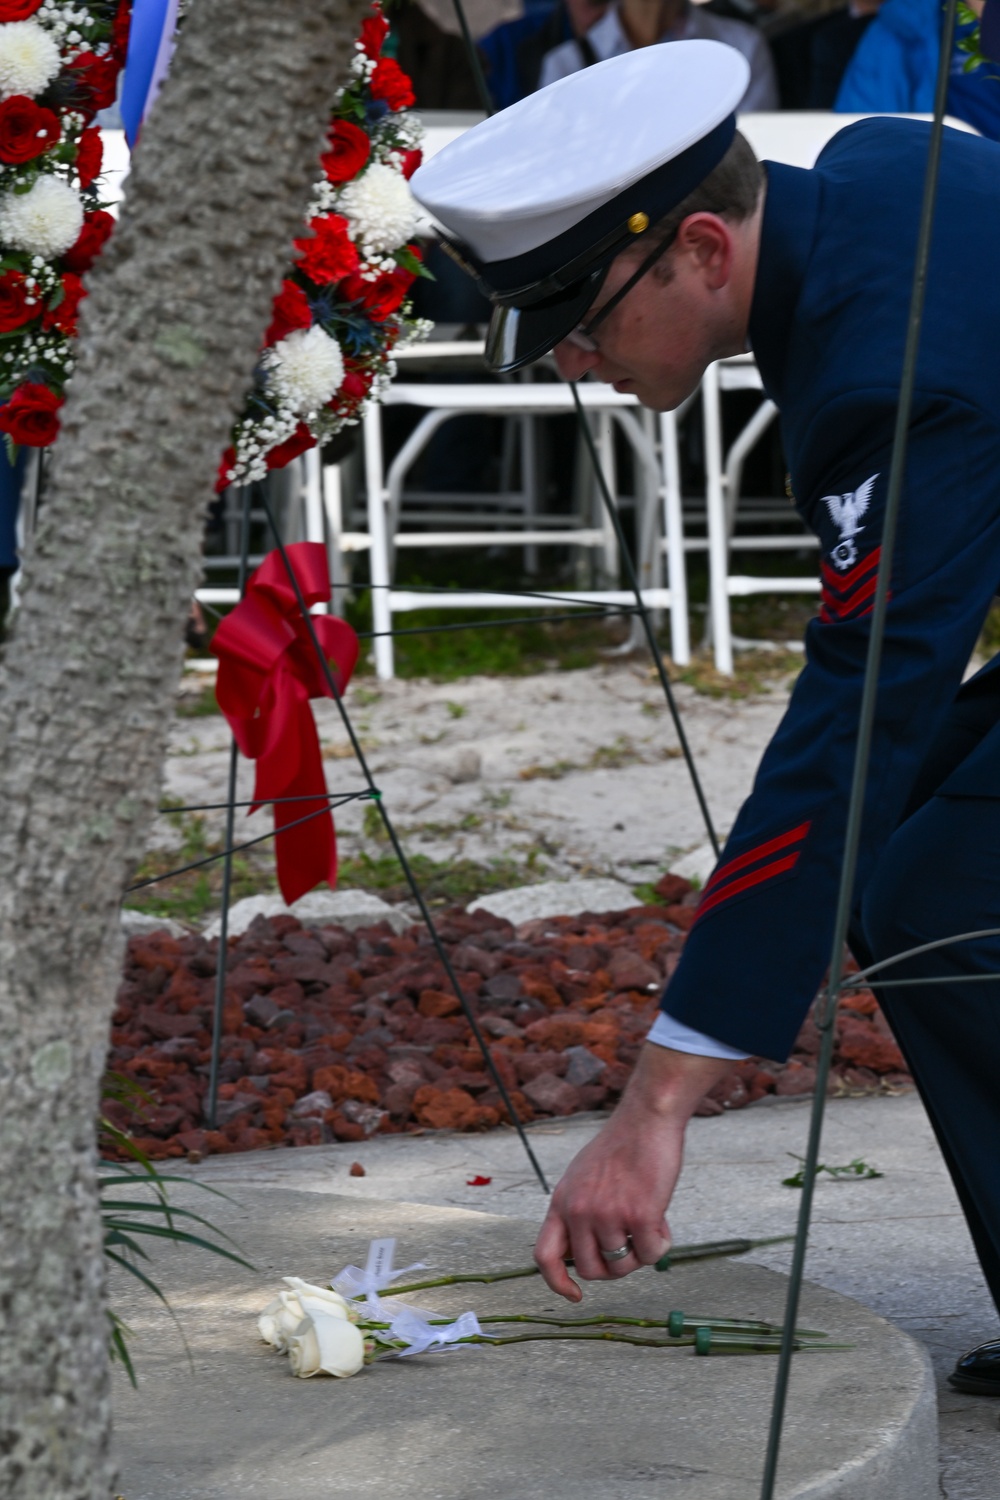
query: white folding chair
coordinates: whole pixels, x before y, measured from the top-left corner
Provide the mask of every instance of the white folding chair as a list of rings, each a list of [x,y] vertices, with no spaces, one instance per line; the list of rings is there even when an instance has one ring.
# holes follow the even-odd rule
[[[312,449],[293,461],[282,473],[286,475],[290,490],[283,515],[275,518],[283,533],[282,540],[319,542],[328,545],[327,526],[336,488],[322,472],[319,449]],[[204,562],[205,572],[235,569],[239,564],[239,528],[242,522],[242,506],[236,490],[229,490],[225,499],[232,503],[224,518],[232,549],[222,555],[206,556]],[[196,589],[194,597],[199,603],[211,606],[236,604],[240,597],[239,589],[233,585],[217,586],[206,585]],[[261,509],[251,510],[251,523],[265,520],[265,512]],[[249,568],[256,568],[263,560],[263,554],[248,557]],[[321,602],[312,608],[311,613],[327,613],[330,606]]]
[[[634,595],[623,589],[552,591],[543,599],[479,591],[418,592],[391,588],[394,549],[413,547],[481,547],[487,539],[491,545],[569,545],[609,552],[606,525],[586,527],[565,516],[521,516],[522,525],[514,530],[456,529],[409,531],[397,529],[403,480],[434,432],[453,417],[474,412],[517,417],[572,413],[575,409],[571,388],[560,382],[498,384],[393,384],[385,398],[385,405],[414,405],[425,413],[386,473],[383,454],[380,410],[372,406],[364,421],[368,534],[344,534],[341,542],[357,550],[367,544],[370,554],[376,669],[380,678],[393,676],[391,625],[393,613],[429,607],[551,608],[553,600],[570,604],[631,603]],[[687,660],[687,603],[684,570],[675,566],[682,549],[675,547],[668,557],[668,588],[656,587],[657,552],[656,503],[664,488],[659,459],[635,398],[602,385],[584,384],[578,389],[585,412],[613,421],[632,449],[649,503],[641,504],[638,520],[640,578],[645,605],[670,610],[674,658]],[[453,519],[445,511],[442,522]]]

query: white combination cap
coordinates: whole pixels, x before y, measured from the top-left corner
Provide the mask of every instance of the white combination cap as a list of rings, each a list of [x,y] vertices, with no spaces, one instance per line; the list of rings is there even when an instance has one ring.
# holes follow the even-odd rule
[[[552,84],[474,127],[419,169],[410,182],[415,196],[449,230],[457,257],[499,309],[519,310],[521,328],[512,342],[508,325],[504,341],[507,356],[496,368],[516,368],[552,348],[590,304],[613,258],[679,204],[721,161],[735,132],[735,109],[746,89],[750,68],[740,52],[716,41],[693,40],[650,46],[604,61]]]

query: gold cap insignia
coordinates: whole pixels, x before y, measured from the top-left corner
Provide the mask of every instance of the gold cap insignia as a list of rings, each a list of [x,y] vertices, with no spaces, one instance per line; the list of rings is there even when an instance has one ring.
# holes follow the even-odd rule
[[[628,229],[634,234],[640,234],[646,230],[649,226],[649,218],[647,214],[641,211],[634,214],[628,219],[627,224]]]

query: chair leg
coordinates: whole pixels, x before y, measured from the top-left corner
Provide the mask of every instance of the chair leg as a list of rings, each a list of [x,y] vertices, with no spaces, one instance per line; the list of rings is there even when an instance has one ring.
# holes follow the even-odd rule
[[[302,458],[302,494],[304,533],[306,541],[325,544],[322,484],[321,456],[318,447],[306,451]],[[315,608],[314,613],[329,613],[330,607],[327,602]]]
[[[578,429],[575,434],[575,442],[573,466],[572,509],[580,527],[595,527],[601,524],[598,509],[600,499],[592,469],[589,453],[582,433]],[[594,587],[595,580],[592,557],[588,555],[589,549],[575,548],[575,557],[572,552],[574,586],[579,588]],[[573,549],[572,530],[567,531],[567,544]]]
[[[686,570],[681,493],[680,464],[676,412],[664,412],[660,418],[660,427],[663,473],[663,527],[666,543],[668,586],[670,591],[671,647],[673,660],[680,666],[690,663],[690,643]]]
[[[600,412],[597,417],[597,433],[596,446],[607,487],[614,503],[618,504],[617,475],[615,457],[613,423],[609,412]],[[601,583],[603,587],[614,586],[619,580],[619,561],[617,541],[612,524],[596,491],[597,486],[595,477],[594,487],[604,535],[604,542],[601,554]]]
[[[391,633],[392,619],[389,595],[389,571],[386,517],[386,501],[383,476],[383,457],[380,410],[372,405],[364,416],[364,435],[368,520],[370,543],[370,579],[372,587],[372,617],[375,634],[374,653],[377,676],[384,681],[394,678],[394,663]]]
[[[523,496],[524,514],[528,522],[529,528],[533,528],[538,510],[538,459],[536,439],[537,432],[534,418],[529,415],[520,418],[521,458],[521,491]],[[524,566],[527,576],[536,576],[539,570],[539,556],[537,544],[529,543],[524,547]]]
[[[728,588],[728,550],[723,479],[723,458],[718,367],[714,364],[708,367],[703,378],[702,385],[706,480],[706,506],[709,547],[710,611],[716,668],[722,674],[731,676],[733,671],[733,657]]]
[[[322,499],[326,524],[328,566],[331,580],[331,613],[343,618],[345,611],[347,590],[345,572],[347,555],[342,551],[343,519],[343,495],[341,465],[331,464],[322,468]]]

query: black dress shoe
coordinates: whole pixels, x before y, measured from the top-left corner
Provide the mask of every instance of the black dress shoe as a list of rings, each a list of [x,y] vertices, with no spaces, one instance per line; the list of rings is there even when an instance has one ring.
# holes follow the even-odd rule
[[[959,1359],[953,1372],[948,1378],[951,1385],[955,1390],[978,1395],[1000,1397],[1000,1340],[994,1340],[980,1345]]]

